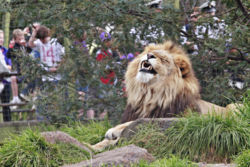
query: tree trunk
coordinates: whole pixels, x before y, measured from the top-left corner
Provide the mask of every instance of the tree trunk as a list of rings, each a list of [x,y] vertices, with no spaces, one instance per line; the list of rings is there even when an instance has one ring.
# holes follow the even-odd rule
[[[9,33],[10,29],[9,31],[10,25],[10,18],[11,16],[9,12],[6,12],[3,17],[4,17],[3,21],[4,20],[3,28],[4,34],[4,47],[8,48],[9,40]],[[10,2],[10,0],[6,0],[9,2]]]

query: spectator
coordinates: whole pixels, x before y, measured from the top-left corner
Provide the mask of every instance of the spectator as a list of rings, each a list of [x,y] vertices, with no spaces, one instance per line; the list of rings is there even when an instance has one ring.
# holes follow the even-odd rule
[[[9,103],[10,99],[11,92],[10,79],[8,78],[3,78],[5,79],[0,78],[0,98],[2,103]],[[11,59],[7,58],[7,50],[4,46],[3,48],[4,38],[4,33],[1,29],[0,31],[0,65],[5,67],[5,69],[10,70],[11,70]],[[3,121],[11,121],[11,111],[9,106],[4,106],[3,109]]]
[[[51,38],[50,29],[44,26],[40,26],[34,28],[31,36],[29,40],[29,46],[40,53],[40,61],[42,65],[43,68],[50,74],[56,73],[62,59],[62,55],[64,55],[65,51],[63,46],[59,43],[58,44],[57,39],[53,38]],[[56,81],[60,80],[61,76],[59,75],[54,76],[56,77],[47,76],[43,76],[42,80],[45,81]]]
[[[36,22],[32,24],[31,25],[24,28],[26,42],[27,40],[28,42],[32,34],[32,29],[36,27],[37,28],[41,27],[40,26],[40,23]],[[36,58],[34,59],[40,58],[40,54],[39,51],[32,49],[31,56],[32,54],[32,57]]]
[[[12,71],[16,71],[19,74],[21,74],[20,60],[21,60],[23,55],[25,55],[30,52],[31,52],[31,49],[27,47],[26,48],[26,43],[24,35],[24,32],[20,29],[15,29],[13,32],[13,38],[15,42],[14,47],[9,49],[7,53],[7,57],[11,59],[13,64],[12,69]],[[11,85],[13,98],[14,99],[10,102],[14,104],[22,102],[18,95],[18,84],[16,84],[22,80],[22,77],[11,76]]]

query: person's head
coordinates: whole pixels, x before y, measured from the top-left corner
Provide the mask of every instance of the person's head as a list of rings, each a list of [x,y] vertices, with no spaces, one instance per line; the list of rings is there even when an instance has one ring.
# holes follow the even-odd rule
[[[35,22],[32,24],[32,28],[38,29],[41,25],[39,22]]]
[[[162,8],[162,0],[154,0],[150,2],[145,5],[147,6],[151,9],[155,10],[156,12],[160,12]]]
[[[19,29],[15,29],[13,32],[13,38],[15,42],[16,43],[20,45],[25,45],[26,43],[23,30]]]
[[[0,30],[0,46],[3,46],[4,42],[4,34],[3,30]]]
[[[50,39],[50,32],[49,28],[48,28],[44,26],[40,26],[38,30],[37,31],[36,38],[40,39],[42,43],[47,43]]]
[[[216,9],[216,2],[214,1],[210,1],[212,2],[208,1],[204,3],[199,7],[201,11],[205,16],[208,15],[213,15],[211,16],[215,15]]]
[[[199,7],[195,7],[192,14],[190,16],[190,20],[194,22],[195,22],[199,19],[200,15],[200,11]]]

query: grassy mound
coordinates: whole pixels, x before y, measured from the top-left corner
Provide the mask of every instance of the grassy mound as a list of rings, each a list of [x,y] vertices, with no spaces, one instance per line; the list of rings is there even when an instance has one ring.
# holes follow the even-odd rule
[[[31,130],[26,130],[20,135],[13,135],[11,139],[7,140],[5,140],[4,144],[0,149],[0,166],[2,167],[19,166],[17,167],[39,166],[48,166],[52,167],[61,165],[63,164],[63,160],[59,150],[57,146],[48,143],[40,136],[38,132],[35,132]]]
[[[47,143],[43,137],[41,137],[40,132],[28,129],[23,131],[21,135],[16,135],[18,134],[13,135],[10,139],[4,141],[3,145],[0,148],[0,167],[7,167],[14,166],[21,167],[44,166],[52,167],[56,166],[60,166],[64,164],[73,163],[79,162],[90,158],[89,153],[71,144],[60,143],[52,144]]]
[[[232,155],[235,155],[243,149],[250,147],[249,139],[250,137],[250,130],[248,122],[242,120],[238,117],[232,116],[234,115],[228,116],[211,115],[205,116],[194,116],[194,115],[185,119],[181,119],[180,121],[170,128],[166,130],[167,137],[165,142],[167,143],[166,146],[169,152],[178,154],[183,157],[187,157],[192,160],[201,161],[216,162],[222,162],[229,161]]]
[[[231,161],[233,155],[237,155],[241,150],[250,148],[250,132],[249,119],[246,114],[249,116],[248,103],[237,115],[231,114],[227,116],[215,115],[202,115],[202,116],[191,114],[184,118],[182,118],[164,133],[155,125],[149,125],[139,128],[139,132],[129,141],[121,144],[129,144],[133,143],[141,147],[146,148],[151,153],[158,158],[163,158],[171,154],[179,155],[182,158],[186,157],[193,161],[220,162],[227,162]]]

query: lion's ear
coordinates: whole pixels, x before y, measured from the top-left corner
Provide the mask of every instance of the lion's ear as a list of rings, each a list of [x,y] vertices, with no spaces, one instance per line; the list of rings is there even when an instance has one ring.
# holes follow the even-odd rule
[[[191,64],[188,58],[184,57],[178,57],[174,58],[175,63],[180,70],[183,78],[187,77],[191,72]]]

